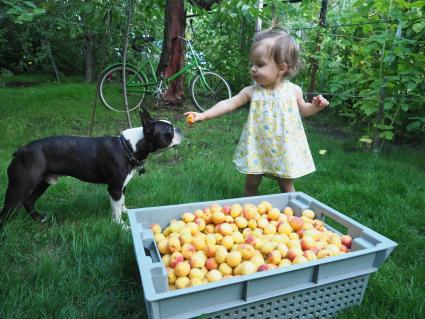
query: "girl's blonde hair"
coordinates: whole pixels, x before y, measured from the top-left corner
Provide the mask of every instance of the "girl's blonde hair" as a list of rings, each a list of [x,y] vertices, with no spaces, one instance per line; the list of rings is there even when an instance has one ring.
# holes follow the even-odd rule
[[[263,30],[259,32],[255,35],[253,43],[250,50],[251,56],[253,52],[260,44],[262,40],[269,39],[275,39],[273,46],[268,50],[267,54],[269,58],[273,58],[276,64],[280,65],[284,63],[287,65],[287,71],[284,76],[285,78],[289,78],[294,76],[300,68],[301,64],[299,60],[299,47],[292,36],[290,36],[288,32],[283,29],[276,20],[272,20],[272,25],[269,29]]]

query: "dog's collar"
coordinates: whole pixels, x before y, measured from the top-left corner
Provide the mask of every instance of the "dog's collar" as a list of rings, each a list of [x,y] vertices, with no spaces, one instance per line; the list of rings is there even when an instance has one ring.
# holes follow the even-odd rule
[[[137,166],[135,167],[140,166],[143,164],[143,160],[139,160],[133,155],[135,155],[131,148],[132,147],[128,145],[126,140],[123,135],[120,135],[119,138],[120,144],[126,156],[132,165]]]

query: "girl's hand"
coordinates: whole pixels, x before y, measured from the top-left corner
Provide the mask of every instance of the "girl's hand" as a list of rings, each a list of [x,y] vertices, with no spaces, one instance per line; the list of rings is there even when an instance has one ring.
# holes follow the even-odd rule
[[[322,109],[323,109],[330,104],[329,103],[322,95],[318,95],[318,96],[313,97],[312,102],[313,105],[321,110]]]
[[[203,113],[191,112],[187,112],[183,114],[186,116],[186,120],[189,125],[195,124],[194,123],[199,121],[203,121],[204,119]]]

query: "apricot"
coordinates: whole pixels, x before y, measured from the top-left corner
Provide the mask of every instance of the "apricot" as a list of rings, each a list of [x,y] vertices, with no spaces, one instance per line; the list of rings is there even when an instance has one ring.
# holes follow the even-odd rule
[[[230,215],[234,218],[239,217],[241,214],[243,209],[241,205],[239,204],[233,204],[230,209]]]
[[[226,215],[221,211],[216,210],[218,211],[213,212],[212,216],[212,220],[216,225],[219,224],[223,223],[226,219]]]
[[[349,235],[345,235],[341,236],[341,241],[342,245],[346,246],[349,250],[351,248],[352,244],[352,237]]]
[[[167,269],[167,273],[168,281],[169,284],[174,284],[175,280],[176,282],[177,277],[174,272],[174,270],[170,268],[171,269]]]
[[[279,234],[284,234],[288,236],[292,233],[293,229],[292,228],[288,222],[287,222],[284,221],[279,224],[278,222],[278,226],[277,231]]]
[[[248,260],[250,260],[254,255],[254,247],[248,244],[242,244],[238,247],[243,259]]]
[[[231,267],[226,263],[221,263],[218,269],[222,274],[224,276],[228,275],[232,275],[233,271],[232,267]]]
[[[179,277],[185,277],[189,275],[191,267],[190,266],[188,261],[184,261],[177,264],[174,269],[174,273]]]
[[[302,249],[305,250],[309,250],[314,247],[315,241],[313,237],[309,236],[304,236],[300,241]]]
[[[191,279],[190,280],[190,286],[196,286],[204,284],[203,282],[204,281],[198,278],[193,278]]]
[[[266,210],[267,213],[271,208],[272,210],[272,206],[270,202],[266,201],[262,201],[260,204],[265,206]]]
[[[305,250],[303,254],[305,258],[306,257],[309,261],[316,260],[317,260],[317,257],[315,253],[311,250]]]
[[[208,270],[217,269],[219,265],[218,264],[215,258],[213,257],[211,257],[206,260],[205,265]]]
[[[217,249],[217,245],[213,244],[207,244],[205,249],[204,251],[206,256],[209,257],[214,257]]]
[[[267,263],[272,264],[279,264],[279,261],[280,263],[282,257],[279,251],[278,250],[274,250],[267,254],[266,259]]]
[[[181,219],[186,223],[187,223],[191,222],[195,220],[195,215],[191,213],[187,212],[183,214]]]
[[[194,114],[191,113],[187,115],[186,120],[187,124],[190,126],[194,124],[195,122],[195,118]]]
[[[291,248],[288,250],[287,257],[288,259],[292,261],[297,257],[303,255],[303,251],[301,249],[297,248]]]
[[[196,252],[197,251],[194,245],[190,243],[185,243],[182,247],[181,252],[184,258],[186,259],[190,259]]]
[[[178,289],[180,289],[188,287],[190,284],[190,279],[187,277],[180,277],[175,280],[175,287]]]
[[[257,221],[254,219],[250,219],[248,222],[248,227],[252,230],[256,229],[257,227]]]
[[[204,250],[206,246],[205,241],[203,238],[199,237],[194,237],[192,240],[192,244],[195,248],[197,251],[202,250]]]
[[[294,230],[296,231],[300,230],[303,226],[304,224],[304,220],[302,218],[298,217],[294,217],[289,220],[289,223]]]
[[[204,267],[206,261],[206,257],[204,253],[202,251],[198,251],[197,253],[190,258],[189,263],[192,268],[200,268]]]
[[[292,264],[299,264],[304,263],[310,261],[307,258],[302,255],[298,256],[292,261]]]
[[[179,238],[175,237],[173,237],[168,240],[168,250],[172,253],[177,252],[175,251],[180,251],[181,247],[181,244]]]
[[[279,267],[289,266],[293,264],[292,263],[291,260],[290,260],[286,258],[284,260],[283,258],[279,264]]]
[[[269,219],[272,220],[278,220],[279,216],[280,216],[280,212],[279,209],[275,208],[273,208],[269,210],[267,214]]]
[[[246,261],[242,263],[241,272],[242,275],[246,275],[251,274],[256,272],[257,268],[253,263],[249,261]]]
[[[254,255],[250,260],[254,265],[256,265],[257,268],[261,265],[265,263],[265,261],[262,255],[262,254],[258,255]]]
[[[238,251],[231,251],[227,256],[226,261],[229,266],[234,267],[235,267],[241,263],[242,259],[242,254]]]
[[[231,235],[233,239],[235,244],[238,244],[243,242],[244,241],[244,237],[243,236],[239,231],[236,231],[231,234],[233,235]]]
[[[233,247],[234,243],[233,237],[231,236],[226,236],[222,239],[221,244],[221,245],[228,249],[229,250]]]
[[[272,264],[264,264],[260,265],[257,269],[258,272],[265,271],[273,269],[277,268],[276,267],[276,265]]]
[[[150,224],[150,228],[154,234],[162,233],[161,232],[162,230],[160,225],[158,224],[152,224],[151,226]]]
[[[222,246],[218,246],[215,253],[215,258],[218,263],[221,264],[225,262],[227,258],[228,252],[226,248],[227,247]]]
[[[287,217],[291,217],[295,214],[294,213],[292,208],[288,206],[289,207],[285,207],[283,211],[283,212]]]
[[[223,276],[221,272],[216,269],[212,269],[214,270],[210,270],[207,274],[206,277],[208,280],[208,282],[216,282],[222,279]]]
[[[203,280],[205,276],[204,272],[200,269],[198,268],[194,268],[190,270],[189,277],[190,279],[197,278],[201,280]]]
[[[315,214],[313,210],[309,209],[307,209],[302,212],[302,216],[304,216],[312,220],[315,218]]]
[[[224,236],[226,236],[231,235],[233,231],[233,227],[228,223],[223,223],[219,225],[218,229],[220,233]]]
[[[167,254],[170,252],[168,248],[168,240],[166,239],[161,239],[163,240],[159,241],[157,245],[158,249],[162,255]]]

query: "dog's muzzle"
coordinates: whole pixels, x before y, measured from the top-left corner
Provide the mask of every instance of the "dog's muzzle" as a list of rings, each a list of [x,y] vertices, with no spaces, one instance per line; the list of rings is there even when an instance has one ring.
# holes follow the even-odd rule
[[[175,147],[181,143],[183,139],[183,135],[180,129],[178,128],[174,128],[174,136],[171,145],[171,147]]]

